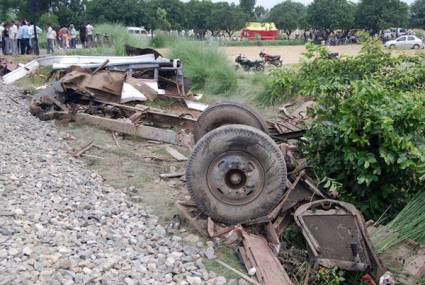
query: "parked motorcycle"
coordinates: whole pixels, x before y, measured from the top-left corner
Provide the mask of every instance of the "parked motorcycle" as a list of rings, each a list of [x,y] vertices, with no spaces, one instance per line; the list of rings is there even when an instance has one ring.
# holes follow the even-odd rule
[[[247,72],[252,70],[255,71],[264,71],[264,61],[262,60],[251,60],[241,55],[239,55],[235,60],[235,62],[241,66]]]
[[[281,67],[283,63],[281,59],[281,56],[277,55],[272,55],[268,54],[263,51],[261,51],[259,55],[265,62],[266,63],[273,65],[277,67]]]

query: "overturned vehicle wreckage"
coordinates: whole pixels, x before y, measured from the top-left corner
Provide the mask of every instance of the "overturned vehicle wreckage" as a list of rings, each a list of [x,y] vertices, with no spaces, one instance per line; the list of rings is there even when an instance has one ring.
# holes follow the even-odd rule
[[[158,54],[149,54],[110,63],[108,59],[102,63],[87,63],[76,65],[61,63],[52,64],[58,80],[34,96],[30,108],[30,112],[42,120],[48,120],[59,119],[80,122],[112,131],[173,144],[184,144],[185,134],[179,134],[169,128],[178,126],[190,131],[193,127],[195,120],[189,111],[184,114],[175,114],[143,105],[144,102],[164,98],[180,101],[188,106],[198,106],[203,104],[191,101],[195,96],[189,93],[190,81],[183,76],[183,66],[179,60],[171,60],[163,58]]]
[[[302,120],[297,115],[285,117],[276,122],[266,122],[253,109],[234,103],[227,102],[210,107],[202,113],[195,125],[194,135],[197,142],[187,165],[186,174],[186,183],[194,204],[182,202],[180,208],[187,220],[207,236],[220,239],[226,244],[236,247],[248,271],[253,272],[260,284],[295,284],[291,280],[277,257],[281,249],[281,237],[290,223],[298,225],[306,241],[308,252],[312,263],[315,267],[338,268],[348,271],[361,272],[370,279],[378,280],[386,271],[369,240],[362,215],[353,205],[330,199],[309,176],[304,160],[297,157],[296,146],[289,143],[291,139],[302,137],[304,130],[298,123]]]

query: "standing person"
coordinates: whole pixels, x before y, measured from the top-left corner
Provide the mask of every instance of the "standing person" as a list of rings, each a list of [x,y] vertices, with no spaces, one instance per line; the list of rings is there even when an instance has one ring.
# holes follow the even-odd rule
[[[29,30],[30,36],[30,42],[31,52],[34,52],[35,50],[35,40],[34,27],[34,23],[32,22],[30,22]],[[41,35],[42,31],[40,27],[36,26],[37,39],[38,38],[40,38],[40,33]]]
[[[21,54],[29,54],[30,48],[29,43],[30,39],[29,28],[26,21],[23,21],[22,26],[20,31],[21,35]]]
[[[60,28],[57,33],[57,35],[59,43],[59,47],[60,49],[64,48],[64,32],[63,28]]]
[[[70,33],[71,37],[71,48],[74,49],[76,48],[77,34],[77,32],[73,24],[71,24],[69,28]]]
[[[18,30],[17,37],[17,54],[19,54],[21,49],[21,31],[22,27],[21,22],[17,21],[17,26]]]
[[[18,54],[17,37],[18,39],[18,28],[16,22],[12,22],[12,24],[9,29],[9,36],[10,48],[11,54],[15,55]]]
[[[50,25],[48,25],[47,32],[47,53],[54,53],[54,42],[56,38],[56,33]]]
[[[86,48],[86,26],[83,24],[82,24],[79,29],[79,33],[80,41],[82,45],[83,48]]]
[[[87,45],[90,49],[92,47],[93,41],[93,27],[89,22],[86,27],[87,41]]]
[[[2,39],[2,50],[4,55],[10,54],[9,53],[9,25],[7,22],[3,24]]]

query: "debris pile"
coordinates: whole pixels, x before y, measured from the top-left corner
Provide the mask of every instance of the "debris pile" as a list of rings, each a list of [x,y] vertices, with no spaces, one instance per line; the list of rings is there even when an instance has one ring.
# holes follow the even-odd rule
[[[187,134],[192,130],[198,112],[191,112],[188,108],[180,113],[172,113],[140,104],[149,101],[166,98],[182,102],[189,108],[201,111],[207,107],[200,103],[192,101],[201,98],[189,92],[190,86],[190,80],[183,77],[183,67],[180,61],[166,59],[157,53],[128,57],[57,57],[43,58],[35,61],[42,65],[50,65],[54,68],[52,76],[56,76],[58,80],[35,95],[30,108],[31,113],[42,120],[48,120],[59,119],[84,123],[115,132],[168,143],[186,145],[191,144]],[[182,126],[183,130],[179,134],[170,128]],[[12,82],[11,77],[2,79]]]
[[[18,68],[18,65],[13,61],[9,60],[5,58],[0,58],[0,76],[2,76]]]
[[[188,222],[203,235],[236,249],[249,274],[250,279],[255,278],[259,284],[294,284],[279,258],[286,249],[282,244],[282,237],[291,225],[298,225],[304,237],[313,268],[338,268],[346,271],[361,272],[364,277],[378,282],[386,271],[367,234],[364,220],[361,214],[353,205],[334,200],[325,192],[321,190],[310,176],[304,160],[297,152],[297,147],[292,140],[301,138],[305,130],[304,122],[307,118],[304,109],[312,103],[308,102],[290,114],[285,109],[278,120],[266,122],[252,109],[232,103],[228,102],[209,107],[200,117],[195,126],[195,138],[197,143],[189,160],[186,172],[186,183],[194,203],[180,202],[178,207]],[[303,284],[308,284],[310,277],[306,274]]]

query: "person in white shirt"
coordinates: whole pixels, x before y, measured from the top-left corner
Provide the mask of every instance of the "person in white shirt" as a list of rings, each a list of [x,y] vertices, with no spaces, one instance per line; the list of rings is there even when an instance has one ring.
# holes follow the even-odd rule
[[[92,47],[93,39],[93,27],[89,22],[86,26],[87,45],[88,48],[91,48]]]
[[[56,39],[56,33],[50,25],[48,25],[47,34],[47,53],[54,53],[54,43]]]
[[[34,26],[33,22],[31,22],[29,27],[30,39],[30,43],[31,51],[34,52],[35,44]],[[42,32],[41,28],[37,26],[36,25],[37,38],[39,39]]]
[[[18,36],[18,28],[15,22],[13,22],[9,29],[9,33],[10,49],[11,54],[16,55],[18,54],[18,46],[17,42]]]

